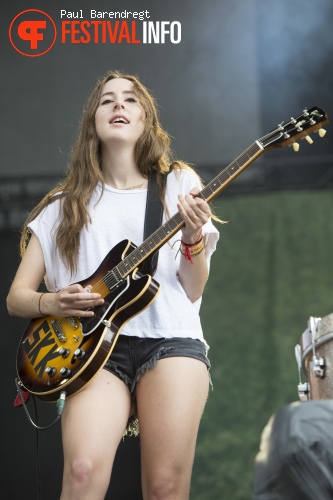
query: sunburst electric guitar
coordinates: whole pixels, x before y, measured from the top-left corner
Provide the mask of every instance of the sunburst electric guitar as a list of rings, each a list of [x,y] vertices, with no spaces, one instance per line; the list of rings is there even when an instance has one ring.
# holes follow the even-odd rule
[[[184,223],[179,212],[159,228],[138,247],[128,240],[121,241],[108,254],[93,275],[81,282],[81,286],[92,285],[92,292],[100,293],[105,303],[94,308],[94,317],[90,318],[49,316],[33,319],[29,323],[20,341],[17,354],[17,371],[20,384],[29,392],[34,394],[43,400],[51,402],[58,399],[61,392],[65,391],[68,397],[81,390],[103,366],[111,354],[123,325],[131,318],[138,314],[153,302],[159,290],[159,284],[149,275],[140,270],[144,262],[148,259],[176,233],[180,230]],[[276,148],[292,145],[296,151],[298,147],[297,139],[304,138],[312,142],[309,134],[317,131],[321,137],[325,132],[322,126],[328,123],[328,117],[322,109],[315,107],[304,111],[300,116],[291,119],[255,142],[216,177],[197,195],[209,202],[231,183],[237,176],[266,151]]]

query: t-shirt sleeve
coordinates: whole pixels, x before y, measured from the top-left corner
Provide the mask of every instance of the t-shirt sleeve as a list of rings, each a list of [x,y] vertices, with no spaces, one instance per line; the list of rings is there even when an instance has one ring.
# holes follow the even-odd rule
[[[54,272],[58,262],[59,257],[57,254],[55,242],[55,231],[57,218],[58,200],[49,205],[32,221],[28,225],[29,230],[37,237],[41,246],[43,253],[46,272],[44,279],[47,289],[51,292],[55,292],[59,290],[55,279],[56,273]]]

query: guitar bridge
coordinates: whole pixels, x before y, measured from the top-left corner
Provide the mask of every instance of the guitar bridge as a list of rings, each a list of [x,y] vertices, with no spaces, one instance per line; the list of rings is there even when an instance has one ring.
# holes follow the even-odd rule
[[[52,319],[51,324],[56,335],[58,339],[61,343],[63,343],[67,341],[67,339],[63,332],[59,323],[57,320],[53,320]]]
[[[66,318],[67,321],[74,330],[76,330],[78,327],[78,325],[74,318],[71,316]]]

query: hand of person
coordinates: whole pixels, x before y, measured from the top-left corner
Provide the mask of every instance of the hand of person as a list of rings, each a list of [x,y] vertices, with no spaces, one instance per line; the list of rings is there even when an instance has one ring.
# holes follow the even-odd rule
[[[178,195],[179,203],[177,204],[179,212],[185,222],[185,226],[182,227],[183,239],[186,243],[193,244],[200,236],[200,231],[202,227],[209,219],[211,215],[211,211],[208,203],[199,197],[195,196],[199,193],[199,188],[193,188],[190,193],[184,196],[182,195]]]
[[[40,309],[46,315],[50,314],[61,317],[77,316],[80,317],[90,317],[94,316],[94,312],[90,309],[105,302],[104,301],[99,293],[91,293],[92,287],[90,284],[84,288],[79,284],[74,284],[65,287],[56,293],[47,293],[42,297],[41,302]]]

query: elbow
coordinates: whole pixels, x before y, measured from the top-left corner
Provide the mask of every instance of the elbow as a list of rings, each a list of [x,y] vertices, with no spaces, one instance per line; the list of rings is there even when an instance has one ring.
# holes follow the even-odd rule
[[[15,310],[14,303],[15,303],[12,297],[11,293],[9,293],[6,299],[6,305],[8,313],[11,316],[15,316]]]
[[[14,311],[12,307],[11,306],[10,302],[7,299],[6,303],[7,307],[7,311],[10,316],[14,316]]]
[[[186,286],[188,287],[183,286],[185,292],[188,299],[193,303],[194,303],[199,300],[202,296],[203,295],[205,286],[195,286],[191,285],[193,286]]]
[[[186,294],[189,300],[193,303],[194,303],[202,297],[203,293],[203,290],[202,292]]]
[[[193,303],[200,299],[203,295],[207,279],[203,280],[202,281],[201,283],[189,282],[182,280],[180,274],[179,276],[179,280],[183,288],[188,299]]]
[[[6,301],[7,311],[10,316],[14,316],[14,312],[12,308],[9,299],[8,301],[8,297]]]

